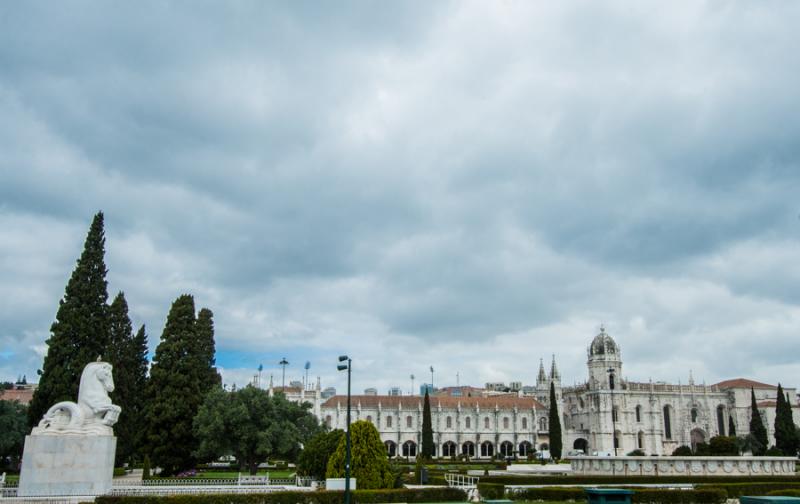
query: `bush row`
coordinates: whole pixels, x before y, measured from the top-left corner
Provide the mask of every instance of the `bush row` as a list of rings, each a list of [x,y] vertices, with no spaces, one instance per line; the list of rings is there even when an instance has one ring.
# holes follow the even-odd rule
[[[725,502],[728,496],[725,490],[716,488],[691,490],[645,489],[635,488],[632,498],[632,502],[645,504],[652,503],[683,504],[720,504]],[[504,496],[514,500],[531,501],[565,501],[569,500],[576,501],[586,501],[586,494],[584,488],[566,487],[550,487],[548,488],[535,488],[520,490]],[[485,499],[500,498],[504,497],[499,485],[488,484],[484,489],[490,493],[488,497],[481,490],[481,496]]]
[[[800,490],[796,489],[783,489],[781,490],[774,490],[767,493],[767,496],[781,496],[796,497],[800,498]]]
[[[577,475],[564,476],[554,475],[531,475],[507,476],[481,476],[480,482],[510,485],[554,485],[616,484],[635,483],[721,483],[725,484],[751,482],[800,482],[800,478],[796,476],[719,476],[715,477],[703,476],[607,476]]]
[[[343,491],[328,491],[308,492],[288,491],[259,494],[218,494],[162,496],[100,496],[95,499],[96,504],[340,504],[343,500]],[[390,503],[461,502],[466,501],[466,494],[461,490],[453,488],[428,488],[420,489],[358,490],[352,492],[354,504]]]
[[[716,488],[725,490],[729,498],[737,498],[743,495],[767,495],[769,492],[779,490],[800,490],[800,483],[796,478],[794,482],[762,482],[734,483],[720,483],[697,485],[695,489],[712,489]]]

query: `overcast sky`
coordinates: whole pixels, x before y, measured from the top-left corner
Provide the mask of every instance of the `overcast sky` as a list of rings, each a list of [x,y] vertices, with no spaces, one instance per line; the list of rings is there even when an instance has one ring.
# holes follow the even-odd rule
[[[287,380],[300,378],[304,362],[311,361],[310,375],[342,390],[344,378],[334,370],[338,353],[354,359],[354,390],[411,386],[409,375],[441,385],[508,381],[535,382],[539,359],[556,356],[565,384],[586,379],[586,348],[602,323],[622,347],[625,375],[632,380],[687,381],[691,369],[697,382],[743,377],[800,386],[800,9],[799,2],[652,2],[632,1],[342,2],[3,2],[0,6],[0,380],[34,376],[46,351],[45,340],[94,213],[105,211],[109,296],[125,291],[135,326],[146,323],[152,350],[158,342],[171,301],[184,292],[215,312],[218,359],[226,383],[245,384],[260,364],[280,382],[279,359],[288,358]]]

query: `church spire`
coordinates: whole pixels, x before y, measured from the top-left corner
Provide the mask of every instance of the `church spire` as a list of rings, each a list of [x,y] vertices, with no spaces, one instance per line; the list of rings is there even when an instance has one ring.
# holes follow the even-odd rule
[[[543,359],[540,358],[540,363],[539,370],[537,378],[537,385],[545,384],[547,381],[547,377],[543,364]]]
[[[560,381],[560,374],[557,368],[555,357],[554,353],[552,356],[551,370],[550,373],[550,378],[551,380]]]

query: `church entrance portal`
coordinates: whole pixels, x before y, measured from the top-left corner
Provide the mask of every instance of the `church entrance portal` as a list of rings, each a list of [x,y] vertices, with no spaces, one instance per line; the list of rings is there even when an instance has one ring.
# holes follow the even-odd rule
[[[588,441],[583,438],[579,438],[574,441],[573,445],[573,449],[576,450],[581,450],[584,454],[588,454]]]

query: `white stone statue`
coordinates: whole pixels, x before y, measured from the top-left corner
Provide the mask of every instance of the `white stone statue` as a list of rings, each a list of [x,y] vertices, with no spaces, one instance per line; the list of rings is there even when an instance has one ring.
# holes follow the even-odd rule
[[[114,385],[111,364],[101,361],[98,356],[98,361],[88,364],[84,369],[81,377],[77,404],[70,401],[61,402],[52,406],[43,417],[38,426],[33,429],[32,435],[102,435],[113,436],[112,426],[116,423],[121,410],[119,406],[113,404],[108,394],[114,390]]]

